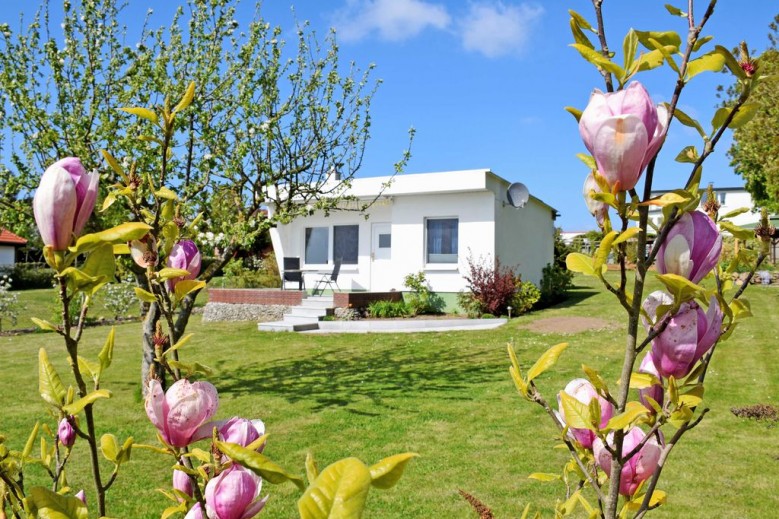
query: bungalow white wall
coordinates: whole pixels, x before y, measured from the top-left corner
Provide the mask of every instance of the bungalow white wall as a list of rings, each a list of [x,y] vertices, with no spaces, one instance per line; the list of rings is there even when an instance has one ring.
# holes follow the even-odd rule
[[[435,292],[458,292],[467,286],[462,274],[467,273],[468,257],[494,260],[497,256],[503,265],[517,267],[524,279],[539,284],[544,265],[553,261],[553,209],[532,196],[524,208],[517,209],[507,203],[505,193],[509,183],[486,169],[456,172],[406,175],[397,178],[365,215],[351,211],[332,211],[328,217],[318,212],[270,230],[280,269],[285,256],[300,257],[307,288],[311,288],[320,274],[332,271],[335,241],[342,242],[347,235],[357,253],[343,263],[337,283],[342,290],[404,291],[403,279],[406,275],[423,271]],[[375,197],[386,177],[354,180],[351,193],[363,199]],[[456,254],[440,242],[431,245],[429,233],[437,233],[443,242],[451,241],[456,227]],[[314,233],[321,240],[315,250],[306,251],[307,235],[311,243]],[[354,235],[358,245],[353,245]]]

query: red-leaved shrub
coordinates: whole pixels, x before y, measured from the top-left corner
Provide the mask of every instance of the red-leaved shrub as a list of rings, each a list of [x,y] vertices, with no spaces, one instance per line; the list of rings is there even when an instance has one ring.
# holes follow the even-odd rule
[[[480,259],[476,261],[469,256],[468,261],[468,272],[463,276],[467,282],[473,299],[477,302],[480,307],[481,313],[488,313],[498,316],[507,313],[507,308],[510,304],[517,288],[521,283],[521,277],[511,268],[503,265],[496,259],[493,266],[489,260]]]

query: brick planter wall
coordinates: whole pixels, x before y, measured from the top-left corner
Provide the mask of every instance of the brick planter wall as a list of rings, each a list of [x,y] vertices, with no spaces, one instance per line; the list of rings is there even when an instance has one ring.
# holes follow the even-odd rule
[[[209,302],[214,303],[245,304],[294,306],[299,305],[302,301],[303,293],[299,291],[286,291],[269,289],[230,289],[210,288],[208,292]]]
[[[403,301],[403,293],[395,291],[396,292],[356,292],[348,293],[338,292],[334,294],[334,306],[337,308],[354,308],[356,309],[368,307],[371,302],[376,301]]]

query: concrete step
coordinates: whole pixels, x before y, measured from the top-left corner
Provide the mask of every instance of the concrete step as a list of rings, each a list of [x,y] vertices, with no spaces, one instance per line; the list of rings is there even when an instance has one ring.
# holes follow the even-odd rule
[[[299,307],[312,308],[333,308],[333,297],[312,296],[303,299]]]
[[[276,321],[272,322],[258,323],[258,331],[284,332],[293,332],[314,330],[318,329],[318,322],[294,323],[283,321]]]
[[[301,316],[289,314],[284,314],[282,321],[284,322],[300,324],[311,323],[315,323],[315,324],[319,322],[319,318],[310,316]]]
[[[326,315],[332,315],[333,311],[333,308],[315,307],[309,307],[297,306],[289,309],[285,316],[306,317],[317,319]]]

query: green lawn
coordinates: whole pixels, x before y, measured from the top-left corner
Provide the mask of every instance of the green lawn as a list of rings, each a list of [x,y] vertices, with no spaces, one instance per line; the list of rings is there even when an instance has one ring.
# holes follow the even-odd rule
[[[619,328],[569,335],[532,333],[525,328],[532,321],[554,316],[596,316],[619,324],[623,320],[617,305],[589,279],[577,278],[578,288],[569,303],[514,319],[500,330],[422,334],[314,335],[260,333],[254,323],[201,324],[196,316],[189,330],[196,334],[182,356],[196,359],[216,369],[212,380],[221,396],[219,419],[235,415],[263,418],[271,435],[265,453],[290,471],[302,474],[305,453],[312,450],[321,467],[343,457],[356,456],[370,463],[398,452],[419,452],[396,487],[387,491],[372,490],[365,517],[388,518],[476,518],[476,514],[458,494],[458,488],[471,493],[493,508],[496,517],[518,517],[527,502],[551,504],[564,493],[559,485],[526,479],[530,472],[558,472],[567,459],[564,451],[554,450],[553,428],[541,409],[519,398],[509,377],[506,342],[514,341],[521,364],[530,365],[547,347],[566,340],[571,344],[553,372],[543,375],[538,383],[549,400],[570,379],[579,376],[581,363],[600,368],[609,381],[616,380],[624,339]],[[778,404],[779,386],[777,288],[755,287],[746,293],[757,316],[742,325],[734,338],[720,346],[709,375],[706,403],[712,410],[700,426],[688,434],[674,452],[660,487],[669,493],[668,504],[653,517],[761,518],[774,516],[779,506],[777,479],[779,475],[779,430],[769,424],[736,418],[729,408],[758,403]],[[21,448],[31,426],[40,418],[55,424],[37,393],[37,349],[45,346],[62,374],[66,372],[61,343],[52,333],[0,338],[0,394],[6,397],[1,430],[13,448]],[[154,432],[137,397],[140,372],[139,325],[127,324],[118,327],[114,363],[103,382],[115,397],[96,407],[101,426],[121,437],[132,435],[137,442],[154,443]],[[167,502],[154,488],[170,485],[166,463],[148,451],[137,450],[109,494],[109,516],[127,518],[158,517]],[[262,518],[293,518],[298,491],[291,485],[267,485],[263,491],[272,495]],[[94,358],[109,329],[92,327],[85,332],[83,353]],[[71,471],[71,487],[84,487],[86,470]],[[84,445],[77,443],[79,462],[85,457]]]

